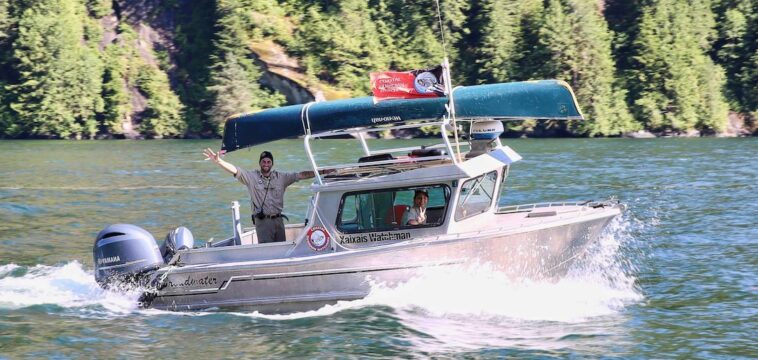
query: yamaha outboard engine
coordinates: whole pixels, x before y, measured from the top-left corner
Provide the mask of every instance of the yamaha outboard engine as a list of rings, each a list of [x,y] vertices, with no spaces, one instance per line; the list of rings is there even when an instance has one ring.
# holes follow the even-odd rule
[[[95,266],[95,279],[101,286],[106,287],[114,283],[126,282],[139,284],[139,275],[163,266],[164,262],[154,237],[147,231],[134,225],[126,224],[116,224],[108,226],[97,235],[93,249],[93,254]]]
[[[160,252],[165,262],[168,263],[176,253],[178,250],[192,249],[194,246],[194,238],[190,230],[185,227],[179,227],[167,234],[165,241],[160,248]]]

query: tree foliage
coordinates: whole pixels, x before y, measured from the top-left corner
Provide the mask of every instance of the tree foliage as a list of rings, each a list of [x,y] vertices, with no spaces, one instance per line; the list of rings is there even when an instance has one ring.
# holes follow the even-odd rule
[[[634,104],[639,119],[650,129],[657,131],[720,130],[726,125],[727,106],[723,99],[722,89],[724,82],[724,72],[706,54],[714,35],[714,19],[707,0],[686,1],[682,0],[658,0],[643,8],[638,37],[635,42],[636,48],[635,60],[638,66],[633,70],[630,85],[635,97]]]
[[[147,106],[142,115],[141,129],[143,133],[153,138],[176,137],[182,135],[186,128],[186,124],[183,120],[182,116],[183,106],[176,95],[171,91],[166,74],[159,71],[153,66],[143,65],[138,69],[137,86],[147,99]]]
[[[102,110],[103,104],[100,94],[102,85],[102,63],[96,51],[82,43],[83,37],[82,17],[86,9],[74,0],[39,0],[22,12],[18,25],[18,37],[13,45],[16,70],[20,83],[9,86],[14,100],[10,105],[18,119],[14,133],[23,135],[68,138],[92,137],[97,133],[96,113]]]
[[[472,21],[476,21],[480,32],[479,36],[481,40],[471,52],[476,55],[468,62],[475,65],[472,76],[480,83],[501,82],[527,79],[533,77],[521,65],[529,55],[535,44],[530,42],[531,38],[528,33],[530,29],[529,25],[535,25],[533,22],[543,10],[542,0],[521,1],[517,0],[486,0],[479,3],[480,7],[477,17]]]
[[[753,112],[758,111],[758,32],[758,1],[723,0],[716,4],[718,38],[712,50],[718,63],[725,68],[727,81],[726,94],[732,104],[732,108],[746,112]]]
[[[0,43],[4,43],[10,36],[12,21],[13,20],[10,13],[9,4],[9,0],[0,0]]]
[[[112,6],[112,0],[87,0],[86,5],[88,10],[92,16],[96,18],[100,18],[109,14],[113,11]]]
[[[600,15],[596,2],[591,0],[550,0],[545,10],[545,16],[539,33],[540,45],[549,56],[540,74],[545,77],[554,77],[568,82],[575,91],[577,98],[588,121],[570,124],[574,133],[591,135],[616,135],[639,128],[632,119],[624,102],[625,94],[615,86],[614,81],[616,69],[611,54],[611,35],[604,20]]]
[[[118,136],[124,134],[124,124],[131,123],[131,117],[132,109],[127,80],[136,78],[136,69],[131,65],[138,62],[137,57],[133,50],[123,44],[134,39],[131,30],[124,27],[122,31],[122,42],[108,45],[104,52],[104,67],[102,96],[104,101],[104,110],[101,116],[101,129],[106,133]]]
[[[205,114],[209,116],[210,125],[208,130],[215,134],[221,134],[225,118],[231,114],[246,112],[279,105],[284,102],[283,95],[275,94],[261,87],[259,82],[261,75],[261,70],[251,57],[249,48],[252,40],[266,32],[255,24],[259,22],[247,20],[256,19],[257,11],[265,10],[272,4],[262,0],[219,0],[217,6],[219,35],[214,44],[214,52],[211,58],[212,62],[209,83],[206,90],[211,98],[210,108]]]
[[[214,71],[212,80],[210,85],[207,89],[209,93],[216,95],[215,100],[210,109],[208,114],[213,121],[218,127],[214,130],[220,134],[223,129],[224,120],[233,114],[250,111],[253,103],[253,91],[248,80],[248,73],[235,55],[230,54],[225,59],[223,63],[217,64],[218,68]]]
[[[575,136],[614,136],[643,128],[660,133],[717,132],[725,128],[728,110],[758,114],[758,2],[749,0],[439,0],[443,21],[436,14],[437,1],[371,0],[179,0],[126,4],[105,0],[0,0],[0,137],[88,138],[126,135],[127,128],[147,137],[218,136],[228,115],[282,105],[285,97],[265,87],[267,67],[256,55],[264,44],[276,43],[298,62],[307,84],[319,84],[358,96],[369,94],[369,71],[423,69],[440,63],[446,55],[451,61],[454,84],[464,85],[548,78],[562,79],[570,84],[588,121],[565,124],[529,122],[509,124],[511,131],[527,132],[552,131]],[[169,40],[157,46],[149,46],[157,32]],[[155,25],[160,31],[148,32],[145,27]],[[120,23],[114,30],[111,24],[116,17]]]

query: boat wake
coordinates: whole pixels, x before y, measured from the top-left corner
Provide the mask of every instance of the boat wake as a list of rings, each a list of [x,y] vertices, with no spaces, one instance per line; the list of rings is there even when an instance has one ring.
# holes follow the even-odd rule
[[[86,269],[76,260],[60,266],[37,265],[33,267],[26,267],[10,264],[0,266],[0,309],[14,310],[39,305],[53,305],[64,308],[100,309],[99,313],[108,316],[132,313],[137,307],[137,300],[140,294],[136,291],[127,292],[102,290],[95,281],[92,272]]]

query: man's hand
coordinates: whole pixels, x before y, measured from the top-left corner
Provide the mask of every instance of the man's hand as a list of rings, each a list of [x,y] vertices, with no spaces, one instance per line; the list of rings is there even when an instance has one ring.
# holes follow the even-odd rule
[[[206,158],[203,160],[210,160],[217,164],[218,164],[221,159],[221,151],[218,152],[220,153],[215,153],[211,148],[207,148],[202,151]]]
[[[221,167],[226,171],[234,175],[238,174],[237,173],[237,169],[234,165],[223,160],[221,157],[224,151],[214,152],[211,148],[207,148],[203,150],[203,155],[205,156],[205,160],[210,160],[217,164]]]

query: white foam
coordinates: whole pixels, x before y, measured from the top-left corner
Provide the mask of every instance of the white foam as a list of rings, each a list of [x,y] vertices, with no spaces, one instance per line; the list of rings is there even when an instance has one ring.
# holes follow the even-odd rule
[[[17,277],[8,276],[0,279],[0,308],[17,309],[37,305],[49,304],[67,308],[90,307],[94,305],[99,305],[103,307],[111,314],[122,314],[132,312],[137,306],[138,292],[125,293],[102,290],[95,281],[92,273],[83,269],[82,265],[76,260],[60,266],[37,265],[29,269],[23,276]],[[0,268],[0,273],[7,268],[17,269],[18,265],[10,264]]]
[[[618,327],[611,324],[624,321],[624,311],[629,305],[638,303],[643,300],[642,292],[635,285],[635,268],[626,251],[624,244],[632,240],[629,234],[630,221],[618,219],[611,224],[601,238],[590,247],[585,257],[574,266],[566,276],[558,280],[537,281],[513,279],[482,266],[466,269],[429,269],[420,276],[394,289],[376,285],[368,297],[351,305],[385,305],[393,308],[404,325],[429,337],[415,337],[416,346],[431,352],[463,348],[502,347],[550,348],[563,346],[560,340],[566,337],[580,336],[586,344],[603,338]]]
[[[19,266],[15,264],[8,264],[0,266],[0,278],[4,277],[13,271],[19,268]]]

